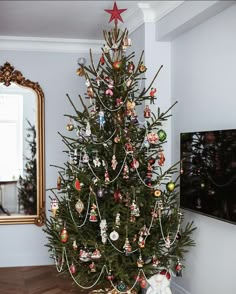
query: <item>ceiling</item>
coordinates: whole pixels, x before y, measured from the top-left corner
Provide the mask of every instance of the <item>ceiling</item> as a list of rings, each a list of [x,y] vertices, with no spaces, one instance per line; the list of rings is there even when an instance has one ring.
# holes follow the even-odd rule
[[[98,1],[0,1],[0,36],[19,37],[48,38],[78,39],[91,40],[103,40],[102,30],[112,27],[109,23],[110,15],[103,9],[112,9],[114,1]],[[128,9],[120,15],[125,23],[118,22],[120,27],[124,26],[128,28],[131,33],[134,30],[144,22],[152,22],[156,21],[180,5],[184,1],[142,1],[115,1],[119,9]]]

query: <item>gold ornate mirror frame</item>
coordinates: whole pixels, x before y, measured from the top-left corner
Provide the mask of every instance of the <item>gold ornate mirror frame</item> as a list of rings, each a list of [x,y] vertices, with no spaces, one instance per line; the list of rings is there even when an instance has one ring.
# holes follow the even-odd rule
[[[9,216],[5,215],[0,217],[0,224],[35,224],[38,226],[42,226],[45,221],[45,191],[44,168],[44,161],[45,157],[44,144],[44,94],[40,86],[37,82],[33,82],[25,78],[20,71],[16,70],[10,63],[6,62],[3,66],[0,66],[0,83],[3,83],[7,88],[13,83],[21,87],[28,88],[34,91],[36,98],[36,125],[37,147],[36,155],[37,157],[37,215],[19,215]]]

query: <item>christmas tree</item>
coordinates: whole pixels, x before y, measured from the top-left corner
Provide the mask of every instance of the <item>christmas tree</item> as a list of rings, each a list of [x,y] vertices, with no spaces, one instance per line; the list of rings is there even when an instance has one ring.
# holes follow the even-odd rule
[[[48,236],[48,247],[56,263],[58,271],[68,273],[79,288],[91,290],[95,287],[110,288],[111,293],[135,293],[149,286],[149,294],[152,284],[151,277],[158,273],[169,280],[170,274],[181,275],[184,255],[188,247],[195,245],[190,235],[194,229],[191,222],[182,228],[183,214],[179,211],[177,184],[173,177],[178,170],[178,163],[164,170],[165,158],[163,146],[166,142],[167,136],[162,123],[168,120],[172,106],[167,111],[152,113],[150,105],[156,101],[154,83],[162,67],[158,71],[148,87],[140,89],[139,85],[144,79],[146,68],[143,61],[143,53],[135,66],[134,61],[134,52],[128,54],[127,49],[132,45],[127,30],[122,31],[117,27],[118,20],[123,21],[120,14],[126,9],[118,9],[115,2],[113,10],[105,10],[111,14],[110,21],[114,20],[115,26],[109,31],[104,31],[105,44],[102,50],[100,59],[97,65],[94,64],[92,52],[90,52],[91,65],[87,66],[81,61],[77,74],[85,78],[87,89],[85,96],[90,103],[85,103],[83,98],[79,96],[83,109],[79,110],[67,94],[75,114],[68,114],[68,135],[60,134],[65,145],[69,160],[62,167],[58,167],[57,187],[51,189],[52,216],[47,219],[45,231]],[[136,106],[145,104],[142,120],[136,113]]]
[[[27,130],[28,131],[27,138],[25,139],[29,149],[30,149],[29,156],[25,156],[24,161],[25,159],[25,164],[24,175],[19,177],[19,181],[18,196],[20,209],[23,210],[24,214],[31,215],[35,215],[37,212],[37,174],[36,143],[36,130],[34,125],[33,125],[27,120],[29,126]]]

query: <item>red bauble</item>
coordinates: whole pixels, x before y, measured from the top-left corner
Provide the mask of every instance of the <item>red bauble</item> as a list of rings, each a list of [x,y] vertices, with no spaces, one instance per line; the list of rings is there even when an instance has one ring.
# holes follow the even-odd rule
[[[121,202],[122,198],[122,196],[119,190],[116,190],[114,193],[114,198],[115,202],[119,202],[117,203]]]
[[[147,283],[146,279],[142,279],[140,282],[140,287],[142,288],[146,288],[147,284]]]
[[[71,274],[75,274],[76,272],[76,268],[73,263],[72,263],[70,267],[70,270]]]
[[[151,158],[147,161],[152,165],[155,163],[155,158]]]
[[[80,182],[76,177],[75,183],[74,181],[74,186],[77,191],[80,191],[81,187]]]
[[[122,63],[121,61],[115,61],[113,64],[113,68],[117,70],[120,70],[121,69]]]
[[[66,243],[68,240],[68,236],[69,238],[67,231],[65,227],[64,227],[61,232],[60,237],[62,243]]]

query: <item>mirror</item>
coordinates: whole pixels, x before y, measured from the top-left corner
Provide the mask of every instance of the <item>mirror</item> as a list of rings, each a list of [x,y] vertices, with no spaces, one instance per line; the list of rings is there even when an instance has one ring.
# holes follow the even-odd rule
[[[44,95],[42,90],[38,83],[30,81],[24,77],[20,71],[16,70],[10,63],[6,62],[3,66],[0,66],[0,135],[1,139],[0,150],[0,224],[34,223],[39,226],[43,225],[45,221],[44,171]]]

